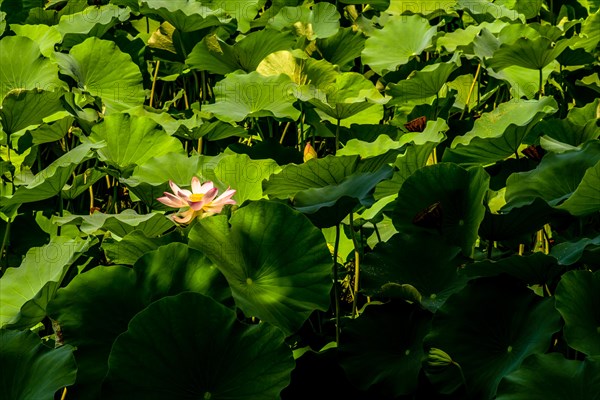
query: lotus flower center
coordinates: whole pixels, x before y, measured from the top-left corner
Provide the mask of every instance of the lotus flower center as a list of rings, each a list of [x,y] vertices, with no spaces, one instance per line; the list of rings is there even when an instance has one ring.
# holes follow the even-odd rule
[[[199,202],[203,199],[204,195],[205,194],[193,194],[188,198],[193,202]]]

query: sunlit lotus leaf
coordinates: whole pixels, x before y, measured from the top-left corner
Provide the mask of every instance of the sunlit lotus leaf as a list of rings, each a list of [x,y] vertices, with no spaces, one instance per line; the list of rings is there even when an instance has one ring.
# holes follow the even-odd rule
[[[451,147],[444,152],[443,161],[458,162],[468,164],[492,163],[503,159],[512,154],[516,153],[526,135],[544,116],[554,114],[557,110],[557,102],[551,97],[544,97],[539,100],[522,100],[515,102],[508,102],[500,104],[495,110],[482,114],[481,118],[476,120],[473,129],[464,135],[456,137],[453,141]]]
[[[340,27],[340,15],[334,5],[329,3],[317,3],[310,7],[305,6],[291,7],[284,7],[267,23],[267,28],[271,28],[282,31],[290,31],[299,36],[304,36],[309,40],[314,40],[318,38],[324,38],[334,36]]]
[[[598,312],[600,305],[600,272],[593,272],[585,270],[579,271],[569,271],[563,274],[555,292],[556,307],[562,316],[565,322],[564,332],[566,340],[570,347],[590,356],[600,356],[600,316]]]
[[[385,11],[392,4],[397,0],[343,0],[338,1],[342,4],[349,4],[353,5],[360,4],[367,4],[371,7],[379,11]]]
[[[480,167],[465,169],[453,163],[440,163],[419,169],[404,181],[400,189],[394,210],[391,216],[399,232],[409,234],[415,232],[428,232],[434,235],[438,235],[447,244],[461,247],[465,255],[471,255],[476,239],[479,226],[484,216],[483,198],[488,188],[489,182],[489,175]]]
[[[568,398],[593,399],[600,391],[600,357],[588,357],[582,361],[565,359],[560,353],[553,352],[548,354],[534,354],[524,360],[519,369],[508,375],[501,381],[498,390],[497,400],[552,399],[556,400]]]
[[[70,345],[53,349],[42,343],[38,335],[30,331],[0,330],[0,367],[3,372],[3,383],[0,389],[0,395],[7,400],[17,399],[28,400],[53,400],[59,390],[74,383],[77,372],[77,367],[73,354],[73,349]]]
[[[189,233],[190,247],[199,249],[214,261],[229,283],[237,306],[248,316],[253,316],[281,328],[287,335],[296,332],[314,310],[326,310],[329,304],[331,256],[322,233],[302,214],[281,203],[261,200],[238,209],[229,222],[224,214],[199,220]],[[283,242],[291,245],[282,246]]]
[[[0,298],[2,305],[0,309],[0,328],[8,327],[20,329],[28,328],[34,325],[45,317],[47,303],[52,299],[66,274],[69,267],[76,261],[80,254],[88,248],[90,243],[80,239],[71,239],[61,236],[52,239],[46,246],[30,248],[21,264],[18,268],[7,268],[2,278],[2,289],[0,293]]]
[[[359,318],[345,321],[343,325],[344,338],[339,347],[340,364],[348,376],[355,385],[364,390],[374,386],[377,392],[386,398],[394,398],[403,394],[407,395],[413,393],[417,388],[421,362],[424,355],[422,341],[429,328],[430,314],[418,309],[416,305],[410,305],[405,302],[392,302],[384,305],[369,304],[361,314]]]
[[[4,98],[0,112],[2,127],[5,133],[12,134],[27,128],[30,129],[35,129],[46,121],[53,121],[69,114],[65,110],[61,101],[62,93],[58,92],[49,92],[37,89],[30,90],[12,91]]]
[[[214,171],[216,178],[228,186],[236,190],[233,199],[240,205],[248,200],[258,200],[266,197],[263,195],[262,184],[263,180],[268,178],[273,174],[279,172],[281,169],[275,161],[271,159],[257,160],[251,159],[247,154],[232,154],[224,157],[220,160]]]
[[[569,46],[574,44],[578,38],[570,39],[564,39],[554,43],[549,39],[545,37],[541,37],[531,40],[527,38],[520,38],[514,43],[501,45],[499,49],[495,51],[492,57],[486,61],[486,65],[497,71],[515,65],[530,69],[540,70],[552,62],[563,51]]]
[[[80,12],[62,15],[56,28],[62,36],[62,45],[67,48],[82,42],[89,37],[95,37],[100,38],[106,34],[111,28],[118,24],[126,21],[130,15],[130,10],[126,8],[121,8],[112,4],[108,4],[101,6],[91,6],[86,8]]]
[[[485,21],[477,25],[469,25],[463,29],[457,29],[442,36],[436,40],[436,48],[439,50],[443,49],[450,54],[458,49],[464,51],[468,54],[473,54],[472,46],[475,39],[484,28],[489,32],[496,34],[509,24],[501,20],[495,20],[490,23]]]
[[[484,21],[491,22],[495,20],[518,21],[525,23],[525,18],[522,14],[503,5],[493,3],[488,0],[457,0],[457,5],[453,8],[456,10],[465,10],[476,22],[480,23]]]
[[[291,80],[299,85],[303,85],[299,90],[308,90],[308,94],[306,98],[324,96],[324,94],[319,93],[319,89],[325,88],[329,85],[333,85],[339,73],[338,68],[329,62],[324,60],[320,60],[299,58],[296,54],[290,51],[280,51],[271,54],[264,58],[257,68],[257,72],[265,76],[275,76],[280,74],[284,74],[289,76]]]
[[[265,8],[266,0],[245,0],[243,3],[238,0],[203,0],[202,3],[216,10],[221,10],[236,19],[238,30],[243,33],[247,32],[250,28],[250,24],[256,17],[260,10]]]
[[[561,326],[559,315],[554,308],[554,301],[550,298],[541,299],[524,285],[499,278],[483,278],[471,282],[461,291],[450,297],[446,302],[434,315],[430,332],[425,338],[424,345],[426,350],[433,348],[441,349],[459,366],[465,378],[469,399],[493,399],[501,379],[518,368],[522,361],[531,354],[544,354],[551,344],[553,335]],[[462,385],[460,375],[452,374],[458,368],[455,364],[444,367],[429,365],[425,360],[424,369],[431,382],[449,391]]]
[[[93,157],[93,150],[100,148],[104,145],[103,143],[91,144],[81,144],[54,161],[47,167],[34,176],[26,185],[20,186],[10,198],[8,196],[0,198],[0,208],[3,208],[29,202],[33,202],[50,198],[57,195],[71,178],[73,173],[78,165],[84,161]]]
[[[257,72],[247,74],[239,72],[229,74],[226,78],[218,82],[214,89],[216,100],[214,104],[205,105],[202,110],[214,113],[220,119],[227,122],[237,122],[249,117],[273,116],[279,118],[289,118],[295,121],[300,115],[300,111],[293,107],[294,98],[292,94],[296,86],[287,75],[282,75],[265,77]]]
[[[365,47],[362,53],[362,61],[379,74],[384,74],[387,72],[396,70],[398,66],[405,64],[412,58],[419,55],[427,48],[432,45],[432,39],[438,28],[430,25],[428,20],[418,15],[413,15],[409,16],[400,16],[392,17],[381,30],[374,31],[365,43]]]
[[[157,299],[189,291],[202,293],[219,301],[230,299],[231,294],[224,278],[204,255],[182,243],[172,243],[142,255],[135,264],[133,269],[121,266],[105,267],[98,267],[79,275],[65,288],[61,289],[49,308],[50,315],[59,324],[65,343],[78,347],[76,358],[80,368],[75,391],[81,397],[91,398],[99,389],[108,367],[107,362],[111,347],[117,336],[126,330],[129,322],[133,316]]]
[[[114,42],[99,39],[92,36],[83,42],[71,48],[69,54],[54,53],[62,73],[71,77],[76,81],[80,88],[94,96],[100,97],[106,107],[107,113],[122,111],[143,104],[145,98],[145,94],[142,84],[142,75],[137,65],[132,61],[131,56],[121,51]]]
[[[41,54],[46,57],[51,57],[54,52],[54,46],[62,41],[62,37],[58,29],[54,26],[40,24],[38,25],[12,25],[11,29],[19,36],[27,37],[35,41],[39,46]]]
[[[98,181],[106,176],[106,172],[93,168],[88,168],[80,174],[74,176],[71,182],[65,185],[61,192],[62,197],[66,200],[72,200],[74,199],[86,191]]]
[[[402,144],[386,135],[379,135],[375,141],[369,142],[356,139],[351,139],[347,141],[344,147],[336,152],[336,155],[340,156],[344,155],[348,156],[353,155],[358,155],[362,158],[367,158],[382,155],[392,150],[397,150],[401,148]]]
[[[586,214],[590,209],[597,208],[597,204],[585,204],[585,196],[597,196],[597,187],[590,186],[598,179],[597,165],[600,161],[600,144],[596,141],[590,141],[580,148],[558,154],[554,153],[548,153],[534,170],[512,174],[507,181],[505,198],[508,203],[503,207],[505,211],[531,203],[537,198],[541,198],[551,206],[568,210],[572,206],[560,203],[572,196],[577,190],[581,193],[572,201],[573,207],[573,212]],[[581,181],[586,177],[586,182]]]
[[[403,103],[411,101],[416,102],[424,102],[429,98],[437,95],[442,88],[446,83],[451,73],[459,67],[455,62],[449,62],[445,63],[437,63],[429,65],[420,70],[413,73],[405,80],[400,81],[398,84],[390,84],[387,90],[387,94],[391,95],[394,99],[389,104],[394,104]]]
[[[249,72],[254,71],[265,57],[274,52],[291,49],[294,43],[294,38],[290,33],[264,29],[251,33],[233,45],[228,44],[213,35],[207,36],[194,47],[186,60],[186,64],[193,69],[204,70],[214,73],[225,75],[240,69]]]
[[[300,96],[301,99],[306,99],[318,109],[332,118],[337,119],[345,119],[353,116],[371,107],[376,104],[379,105],[385,104],[389,99],[382,96],[373,83],[360,74],[355,72],[338,73],[334,82],[323,87],[317,87],[317,96],[313,96],[312,88],[308,88],[308,92],[302,89]],[[324,93],[325,99],[318,95],[318,92]]]
[[[405,13],[414,14],[420,14],[431,19],[439,15],[448,15],[452,13],[456,4],[456,0],[450,0],[443,2],[439,2],[435,0],[417,0],[413,2],[406,2],[402,0],[389,0],[390,6],[385,12],[396,15],[400,15]]]
[[[106,146],[98,151],[99,158],[122,171],[126,171],[151,159],[170,153],[184,153],[183,146],[179,140],[170,136],[157,124],[151,118],[131,116],[127,114],[118,113],[104,117],[103,122],[94,126],[90,138],[94,142],[105,142]]]
[[[167,297],[152,304],[133,318],[126,331],[117,338],[110,355],[108,375],[102,393],[114,400],[140,397],[150,400],[167,398],[175,400],[183,400],[191,397],[216,400],[227,399],[267,400],[279,397],[280,391],[289,384],[294,362],[290,348],[284,341],[284,336],[280,330],[269,324],[247,325],[237,319],[236,313],[206,296],[196,293],[183,293],[176,296]]]
[[[217,26],[221,24],[219,17],[224,17],[225,12],[219,9],[215,10],[204,4],[206,2],[201,2],[194,0],[171,0],[167,1],[161,0],[143,0],[139,9],[143,15],[151,17],[155,19],[168,21],[172,25],[178,30],[182,32],[191,32],[206,28]]]
[[[600,33],[597,28],[597,27],[600,22],[600,8],[598,8],[594,14],[590,13],[582,25],[580,39],[574,44],[573,49],[582,48],[589,53],[593,53],[597,46],[600,41]]]
[[[0,73],[0,99],[4,99],[8,92],[14,89],[26,89],[28,90],[37,88],[47,91],[52,91],[68,87],[66,83],[60,80],[58,76],[58,67],[48,59],[41,55],[39,45],[30,38],[19,36],[6,36],[0,40],[0,65],[2,65],[2,69]]]
[[[454,293],[462,289],[467,280],[465,276],[458,274],[458,268],[463,261],[459,255],[461,251],[459,247],[448,245],[441,241],[434,240],[429,234],[416,234],[408,235],[399,233],[393,236],[388,240],[377,245],[373,251],[368,253],[362,262],[361,273],[362,290],[369,294],[387,297],[398,297],[421,304],[424,308],[434,312]],[[397,288],[402,285],[409,286],[413,289],[409,297],[398,293]]]
[[[354,31],[351,26],[346,28],[340,28],[336,34],[330,37],[317,40],[317,47],[323,58],[331,63],[339,66],[341,70],[346,71],[350,69],[354,64],[355,59],[359,58],[363,49],[366,38],[362,33]]]
[[[119,214],[108,214],[97,212],[90,215],[71,215],[60,217],[54,217],[52,222],[60,226],[65,225],[76,225],[80,227],[81,231],[89,235],[92,235],[100,231],[111,232],[120,237],[122,237],[134,230],[138,230],[151,237],[159,235],[172,227],[172,223],[160,213],[137,214],[133,209],[126,209]]]
[[[557,259],[559,264],[566,265],[571,265],[580,260],[586,250],[600,248],[600,236],[596,236],[595,238],[582,238],[576,241],[559,243],[551,249],[551,255]]]
[[[537,71],[516,65],[505,68],[499,71],[495,71],[491,68],[488,68],[489,75],[495,78],[503,80],[509,83],[511,95],[515,98],[522,98],[524,97],[529,100],[534,99],[538,93],[539,89],[539,71]],[[542,82],[546,82],[550,75],[555,70],[556,62],[553,61],[542,69]]]

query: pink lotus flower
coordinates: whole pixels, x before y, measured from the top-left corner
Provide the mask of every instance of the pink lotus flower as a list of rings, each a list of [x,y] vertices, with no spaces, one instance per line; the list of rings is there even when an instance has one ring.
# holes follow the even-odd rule
[[[169,180],[169,184],[173,193],[164,192],[164,196],[157,199],[160,202],[172,208],[179,208],[178,212],[169,216],[173,221],[180,224],[187,224],[197,217],[202,218],[216,214],[222,211],[223,207],[227,204],[235,205],[236,201],[231,198],[237,191],[229,188],[217,198],[218,189],[214,185],[212,181],[208,181],[202,184],[197,177],[193,177],[191,183],[191,191],[179,187],[173,182]]]

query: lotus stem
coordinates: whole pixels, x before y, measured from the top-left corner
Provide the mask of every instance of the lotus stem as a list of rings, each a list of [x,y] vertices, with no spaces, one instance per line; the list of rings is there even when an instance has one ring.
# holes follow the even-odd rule
[[[339,135],[341,119],[338,118],[337,121],[335,136],[335,151],[337,154],[337,150],[339,149]]]
[[[543,94],[543,72],[541,67],[539,70],[539,87],[538,96],[538,100],[541,99],[541,98]]]
[[[64,400],[66,399],[67,389],[68,388],[64,387],[61,397],[61,399],[59,400]]]
[[[160,61],[161,60],[157,60],[155,69],[153,79],[151,90],[149,105],[152,107],[154,107],[153,102],[156,84],[158,71],[159,71]]]
[[[289,122],[287,122],[285,126],[281,137],[279,143],[282,144],[283,144],[283,142],[289,127],[291,123]]]
[[[360,262],[360,253],[359,248],[354,229],[354,223],[353,212],[351,211],[349,215],[349,220],[351,232],[352,241],[354,246],[355,267],[354,280],[354,290],[352,309],[352,318],[356,318],[357,314],[357,305],[359,284]]]
[[[340,227],[339,222],[336,226],[336,235],[334,244],[333,259],[333,274],[334,292],[335,314],[335,330],[336,344],[339,345],[340,337],[340,304],[338,283],[339,279],[337,265],[337,260],[339,248],[340,232]]]
[[[378,242],[379,243],[381,243],[381,237],[376,223],[373,223],[374,229]]]
[[[474,78],[470,87],[466,101],[465,107],[462,112],[460,117],[461,121],[466,111],[469,107],[470,98],[471,98],[476,82],[478,82],[479,75],[481,67],[481,64],[478,64],[476,72]]]
[[[12,218],[9,218],[6,226],[4,235],[0,249],[0,258],[4,260],[6,247],[9,242],[10,233],[10,229],[12,221]],[[8,262],[8,257],[6,257],[6,265],[7,269],[9,267]],[[2,266],[0,264],[0,271],[2,270]]]

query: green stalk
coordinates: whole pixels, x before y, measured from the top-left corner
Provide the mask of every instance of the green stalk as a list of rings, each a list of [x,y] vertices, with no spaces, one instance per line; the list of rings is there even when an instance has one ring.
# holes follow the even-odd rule
[[[353,225],[354,223],[353,212],[351,211],[349,215],[349,220],[351,231],[351,235],[354,248],[355,265],[354,282],[352,312],[352,318],[356,318],[357,314],[357,308],[358,292],[359,284],[360,262],[360,252]]]
[[[340,125],[341,121],[338,117],[337,122],[335,136],[335,151],[337,154],[337,150],[339,149],[339,137]]]
[[[4,253],[8,243],[9,243],[10,231],[11,224],[12,222],[12,218],[9,218],[6,226],[4,236],[0,250],[0,258],[4,258]],[[8,262],[8,257],[6,257],[6,265],[7,269],[9,267]],[[2,267],[0,264],[0,272]]]
[[[334,291],[335,313],[335,331],[336,343],[339,347],[340,335],[340,306],[339,291],[338,284],[339,280],[337,264],[337,260],[339,248],[340,232],[340,225],[336,223],[336,234],[334,246],[333,259],[333,275]]]

